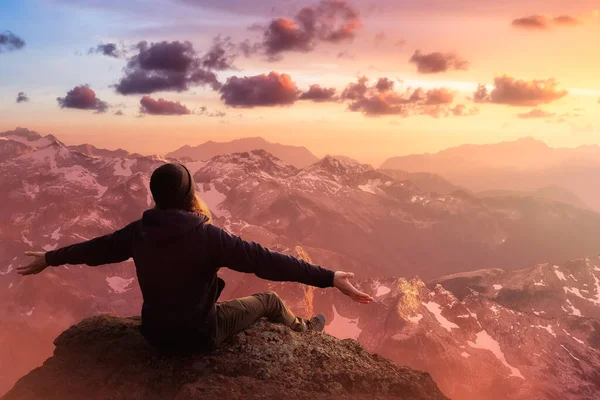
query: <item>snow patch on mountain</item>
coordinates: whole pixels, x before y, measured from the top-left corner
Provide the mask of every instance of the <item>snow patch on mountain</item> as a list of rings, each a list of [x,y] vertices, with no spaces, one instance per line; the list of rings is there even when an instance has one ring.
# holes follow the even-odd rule
[[[62,235],[60,233],[61,227],[59,227],[53,231],[51,235],[51,239],[58,241],[61,237]]]
[[[588,298],[582,295],[579,289],[575,288],[563,287],[565,294],[570,293],[571,293],[580,298],[591,302],[597,305],[600,305],[600,281],[595,275],[591,275],[595,278],[595,280],[597,295],[593,298]]]
[[[106,277],[106,281],[111,290],[117,294],[121,294],[131,290],[130,285],[134,282],[135,278],[131,278],[127,279],[117,276],[113,276],[111,277]]]
[[[37,195],[40,191],[39,185],[31,184],[25,181],[22,182],[23,186],[23,190],[25,194],[28,198],[32,200],[35,199]]]
[[[114,163],[113,168],[114,166],[114,175],[119,176],[127,176],[127,177],[132,175],[132,172],[131,167],[136,163],[136,159],[126,159],[122,160],[118,160]]]
[[[569,299],[566,299],[567,305],[571,310],[570,314],[576,316],[582,316],[582,314],[580,310],[575,307]],[[562,308],[565,312],[569,312],[569,310],[562,307]]]
[[[326,328],[326,332],[333,336],[337,337],[341,339],[349,338],[357,340],[362,331],[358,326],[358,319],[352,319],[341,316],[336,309],[335,305],[332,305],[333,309],[334,315],[333,319]]]
[[[9,264],[5,272],[0,272],[0,275],[6,275],[10,273],[12,270],[13,272],[13,265],[11,264]]]
[[[577,361],[581,361],[581,360],[573,355],[565,346],[561,344],[561,346],[571,357]]]
[[[476,334],[476,338],[475,342],[467,341],[468,345],[473,348],[487,350],[491,351],[500,362],[510,369],[511,373],[510,376],[514,376],[523,379],[525,379],[520,370],[516,368],[511,366],[507,361],[504,354],[501,349],[499,342],[492,338],[487,331],[483,330]]]
[[[226,210],[221,207],[221,203],[226,200],[227,196],[224,194],[218,191],[213,183],[208,184],[204,184],[196,185],[198,193],[203,200],[207,205],[211,211],[218,216],[223,216],[227,218],[231,218],[231,214]]]
[[[385,295],[391,292],[391,288],[387,286],[383,285],[382,285],[378,282],[377,281],[376,292],[375,296],[378,297]]]
[[[358,188],[363,191],[366,192],[373,194],[377,194],[377,190],[381,184],[381,182],[379,179],[375,180],[371,180],[369,179],[367,183],[363,185],[358,185]]]
[[[572,335],[567,331],[564,328],[562,329],[564,333],[573,339],[577,342],[582,345],[585,345],[585,343],[584,341],[577,338]]]
[[[556,334],[552,328],[552,326],[550,325],[546,326],[538,325],[532,325],[529,327],[537,328],[545,330],[554,337],[556,338],[557,337]]]
[[[564,274],[560,271],[559,270],[559,266],[554,265],[554,272],[559,280],[563,280],[565,281],[567,280]]]
[[[408,318],[410,322],[415,323],[413,324],[418,324],[421,319],[422,321],[423,316],[422,314],[418,314],[416,315]]]
[[[21,235],[22,241],[30,246],[33,246],[34,244],[34,243],[26,238],[23,233]]]
[[[422,303],[434,316],[440,325],[445,329],[450,332],[453,328],[457,329],[461,328],[459,326],[445,318],[442,314],[442,310],[440,305],[431,301],[426,303]]]

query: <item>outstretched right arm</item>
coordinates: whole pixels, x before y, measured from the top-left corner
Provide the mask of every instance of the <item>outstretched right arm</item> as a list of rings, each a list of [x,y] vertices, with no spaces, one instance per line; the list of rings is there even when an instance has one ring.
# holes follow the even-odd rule
[[[354,278],[353,273],[339,271],[335,272],[293,257],[267,249],[257,243],[245,241],[239,237],[231,234],[224,230],[213,225],[206,224],[204,227],[208,241],[209,250],[217,266],[224,266],[240,272],[252,273],[261,278],[274,281],[292,281],[323,288],[330,287],[335,287],[354,300],[361,303],[367,303],[374,301],[372,297],[356,289],[348,280]]]
[[[333,286],[335,272],[290,256],[270,250],[257,243],[246,241],[241,238],[213,225],[205,225],[206,233],[208,239],[209,251],[214,261],[219,267],[223,266],[241,272],[252,273],[261,278],[273,281],[292,281],[323,288]]]

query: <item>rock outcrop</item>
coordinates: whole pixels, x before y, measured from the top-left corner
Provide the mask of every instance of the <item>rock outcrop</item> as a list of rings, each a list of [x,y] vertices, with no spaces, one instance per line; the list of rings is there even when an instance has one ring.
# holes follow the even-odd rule
[[[383,357],[370,354],[355,340],[340,340],[325,334],[312,332],[299,334],[286,327],[261,321],[246,331],[238,334],[216,351],[202,355],[165,354],[150,347],[139,333],[139,318],[119,318],[108,316],[97,316],[86,319],[62,333],[55,341],[56,349],[53,356],[41,366],[19,380],[13,389],[4,396],[3,400],[32,399],[142,399],[146,400],[159,399],[294,399],[386,399],[439,400],[446,399],[429,374],[398,366]]]

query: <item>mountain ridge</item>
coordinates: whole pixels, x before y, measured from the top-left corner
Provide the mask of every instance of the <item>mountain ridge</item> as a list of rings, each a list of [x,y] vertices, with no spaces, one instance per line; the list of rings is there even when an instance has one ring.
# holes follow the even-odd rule
[[[397,366],[382,357],[368,354],[356,341],[344,341],[316,332],[297,333],[284,326],[261,322],[236,335],[215,351],[206,355],[162,354],[149,347],[139,332],[139,318],[120,319],[108,316],[99,316],[86,319],[62,333],[55,341],[56,349],[53,356],[40,367],[18,381],[14,388],[4,396],[2,400],[17,400],[41,397],[48,399],[147,399],[174,398],[179,400],[236,398],[253,399],[277,399],[282,398],[331,400],[336,399],[381,399],[442,400],[446,399],[428,374]]]

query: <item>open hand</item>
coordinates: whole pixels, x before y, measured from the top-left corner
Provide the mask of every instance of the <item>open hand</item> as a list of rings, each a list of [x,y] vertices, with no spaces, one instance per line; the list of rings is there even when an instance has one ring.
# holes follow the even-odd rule
[[[344,272],[340,271],[336,271],[334,276],[333,285],[338,289],[344,294],[348,296],[355,301],[366,304],[372,302],[373,298],[367,294],[360,291],[350,283],[349,279],[354,279],[354,273]]]
[[[48,267],[45,258],[45,252],[40,252],[26,251],[24,255],[35,257],[29,264],[23,266],[17,267],[17,272],[21,275],[25,276],[26,275],[38,274]]]

